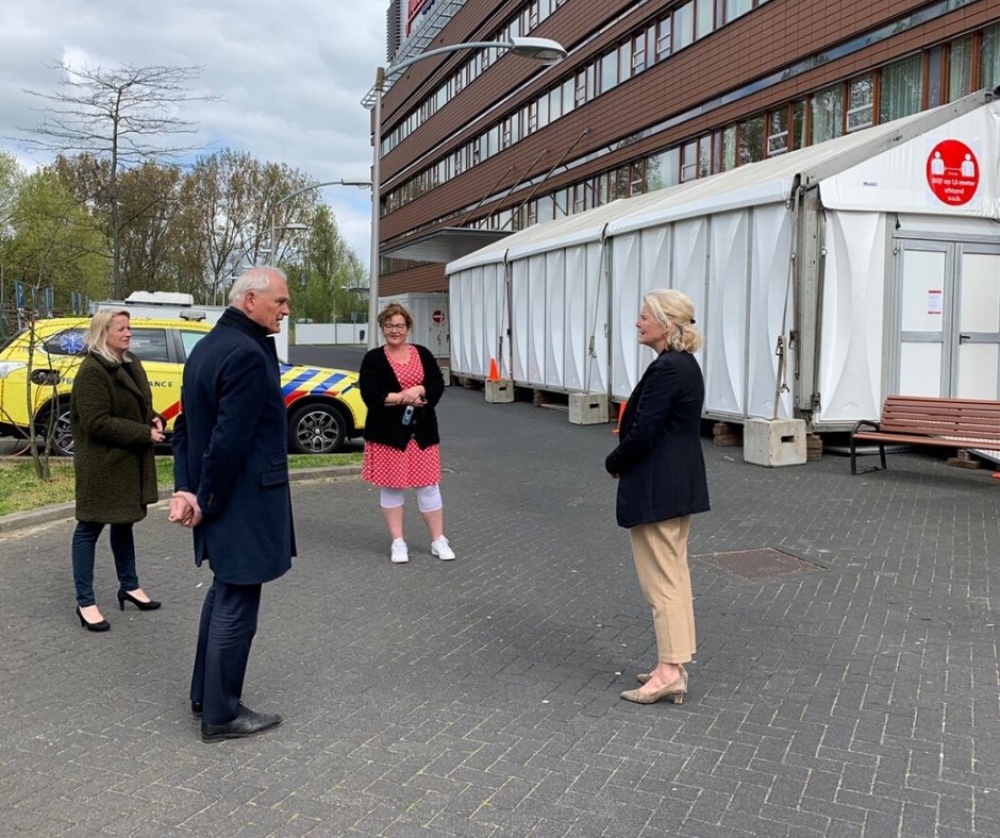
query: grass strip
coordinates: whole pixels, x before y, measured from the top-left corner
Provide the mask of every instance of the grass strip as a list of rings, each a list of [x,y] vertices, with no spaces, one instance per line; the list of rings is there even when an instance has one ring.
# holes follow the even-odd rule
[[[0,461],[0,515],[26,511],[49,505],[73,501],[75,488],[72,458],[50,458],[52,480],[47,482],[39,479],[36,475],[29,454]],[[289,460],[289,469],[315,468],[334,465],[353,465],[361,462],[361,453],[352,452],[344,454],[322,455],[290,455]],[[168,487],[173,485],[173,457],[159,455],[156,459],[158,485]]]

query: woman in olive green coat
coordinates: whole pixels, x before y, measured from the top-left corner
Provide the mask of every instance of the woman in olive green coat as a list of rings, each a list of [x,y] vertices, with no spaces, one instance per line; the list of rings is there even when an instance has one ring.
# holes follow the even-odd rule
[[[93,317],[84,341],[89,352],[79,369],[73,385],[70,416],[74,445],[77,523],[72,542],[72,560],[77,602],[76,612],[82,626],[91,631],[107,631],[110,627],[95,602],[93,579],[96,543],[104,525],[110,525],[110,540],[120,587],[116,596],[123,611],[126,599],[144,611],[161,607],[141,589],[136,573],[133,524],[145,517],[147,506],[158,499],[153,444],[164,440],[164,421],[153,409],[150,385],[140,361],[129,353],[131,338],[129,311],[99,311]]]

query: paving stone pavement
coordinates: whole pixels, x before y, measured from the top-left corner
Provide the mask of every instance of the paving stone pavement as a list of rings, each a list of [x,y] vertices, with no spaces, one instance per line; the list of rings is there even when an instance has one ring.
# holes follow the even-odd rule
[[[562,413],[525,404],[486,405],[481,393],[450,387],[441,408],[446,518],[458,561],[434,560],[412,499],[407,509],[411,563],[390,565],[375,492],[355,478],[293,486],[300,557],[287,577],[267,586],[244,699],[252,707],[284,714],[285,725],[256,739],[203,745],[185,699],[199,611],[208,573],[193,568],[189,533],[168,523],[163,503],[137,528],[141,582],[165,607],[154,613],[112,610],[116,585],[106,540],[102,540],[95,584],[112,632],[89,634],[76,625],[69,559],[70,521],[0,535],[0,835],[205,836],[643,836],[810,838],[957,838],[1000,835],[1000,722],[996,600],[1000,486],[989,474],[949,469],[935,454],[894,454],[889,471],[850,478],[847,459],[829,456],[808,466],[770,470],[744,464],[739,449],[715,448],[705,440],[714,510],[695,521],[692,546],[699,652],[684,705],[633,706],[617,698],[654,659],[654,637],[630,559],[627,534],[613,524],[614,483],[603,474],[603,458],[614,442],[609,426],[571,427]],[[803,573],[747,580],[708,561],[709,554],[763,547],[782,549],[809,562]]]

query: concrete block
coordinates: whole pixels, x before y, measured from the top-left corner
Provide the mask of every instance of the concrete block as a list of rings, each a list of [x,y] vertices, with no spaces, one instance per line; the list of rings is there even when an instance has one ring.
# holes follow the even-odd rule
[[[772,467],[806,464],[807,458],[806,426],[804,420],[792,419],[764,420],[757,419],[748,419],[744,424],[744,460],[750,463]]]
[[[512,380],[508,379],[502,379],[494,381],[485,381],[485,399],[487,403],[509,403],[514,401],[514,385]]]
[[[569,395],[569,421],[574,424],[586,425],[604,423],[609,422],[608,398],[606,394],[573,393]]]
[[[445,386],[448,386],[452,383],[451,378],[450,366],[447,364],[439,363],[439,368],[442,374]]]

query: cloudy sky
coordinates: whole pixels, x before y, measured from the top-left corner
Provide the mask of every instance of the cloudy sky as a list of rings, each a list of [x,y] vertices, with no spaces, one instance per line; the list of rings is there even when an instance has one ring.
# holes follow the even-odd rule
[[[60,78],[48,65],[58,62],[96,66],[204,65],[204,70],[192,86],[192,93],[221,97],[219,102],[191,102],[178,116],[200,124],[200,141],[209,150],[228,147],[249,152],[257,158],[297,167],[319,181],[368,179],[371,163],[368,113],[359,103],[374,81],[376,66],[385,63],[385,0],[60,0],[0,0],[0,146],[30,167],[49,162],[11,140],[39,122],[38,101],[24,93],[24,89],[53,92]],[[323,189],[321,198],[334,209],[342,235],[368,264],[370,203],[368,192],[348,186]]]

